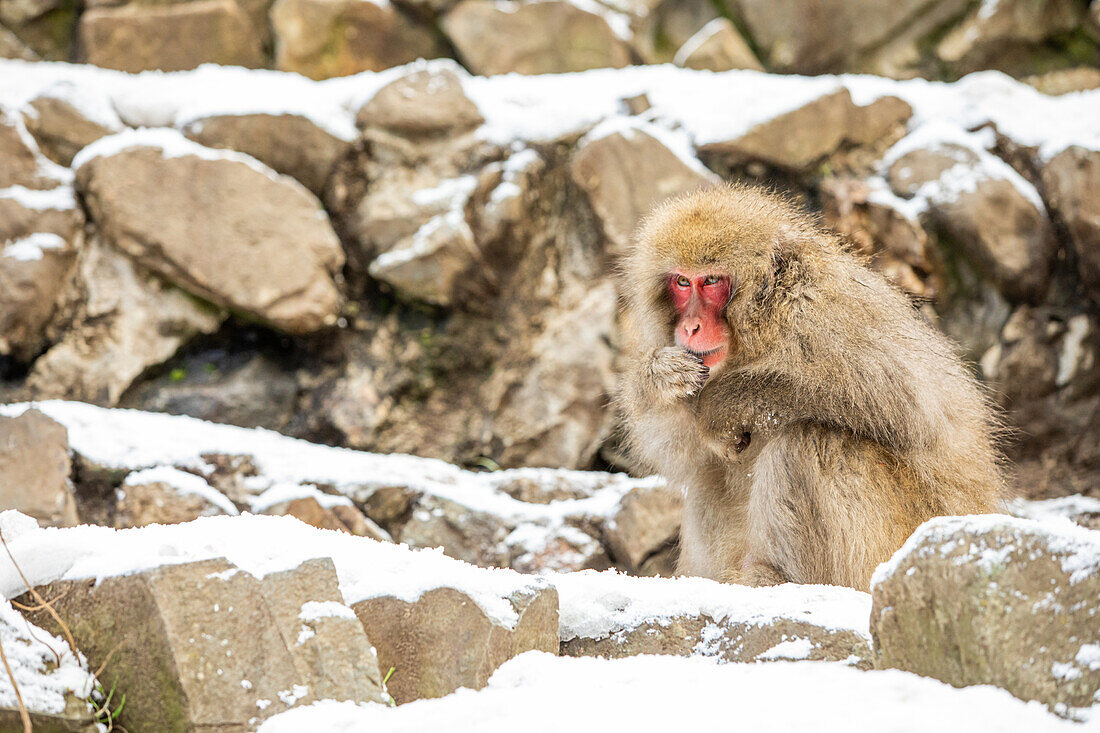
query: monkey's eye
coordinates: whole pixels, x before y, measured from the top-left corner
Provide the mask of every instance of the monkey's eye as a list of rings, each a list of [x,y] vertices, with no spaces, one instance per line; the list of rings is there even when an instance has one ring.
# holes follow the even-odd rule
[[[680,287],[685,288],[690,286],[690,281],[686,276],[680,275],[675,278],[675,284]]]
[[[710,275],[705,278],[704,285],[713,285],[718,283],[722,279],[718,276],[714,275]]]

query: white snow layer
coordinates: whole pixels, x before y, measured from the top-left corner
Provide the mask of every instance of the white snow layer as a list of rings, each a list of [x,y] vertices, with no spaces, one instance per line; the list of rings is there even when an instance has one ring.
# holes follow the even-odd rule
[[[249,478],[249,489],[259,494],[276,486],[278,493],[266,499],[261,495],[253,510],[305,495],[317,496],[311,490],[294,487],[327,485],[357,501],[363,501],[380,487],[404,486],[452,501],[468,508],[492,513],[511,520],[533,522],[547,527],[560,525],[567,516],[605,516],[618,508],[621,497],[632,488],[660,484],[660,478],[633,479],[624,475],[554,469],[518,469],[488,473],[474,473],[439,460],[397,454],[382,455],[309,443],[270,431],[216,424],[188,417],[119,409],[106,409],[79,402],[47,401],[0,405],[0,415],[17,416],[33,406],[68,428],[70,448],[98,465],[135,470],[165,466],[208,472],[213,470],[203,455],[251,455],[259,476]],[[565,479],[572,488],[588,490],[587,498],[535,504],[517,500],[496,488],[503,483],[521,479],[552,486]]]
[[[60,714],[66,709],[66,697],[88,698],[95,682],[82,659],[75,656],[65,641],[29,623],[8,602],[0,602],[0,639],[7,662],[11,667],[23,703],[29,711],[44,714]],[[0,708],[16,709],[19,705],[7,672],[0,669]]]
[[[758,588],[724,584],[701,578],[653,578],[628,576],[612,571],[587,571],[547,576],[559,593],[560,637],[562,641],[580,638],[603,639],[620,630],[634,628],[646,622],[663,622],[679,617],[708,617],[712,620],[764,625],[778,618],[787,618],[812,624],[832,630],[851,630],[870,639],[868,627],[872,601],[869,594],[851,589],[831,586],[792,585]]]
[[[226,496],[208,484],[202,477],[168,466],[159,466],[137,471],[128,474],[122,485],[123,492],[128,487],[158,483],[166,485],[180,494],[187,494],[199,496],[229,515],[239,514],[238,510]]]
[[[871,579],[872,588],[892,575],[909,556],[924,557],[952,552],[963,546],[966,552],[957,558],[958,563],[977,562],[990,567],[1005,562],[1025,539],[1035,539],[1042,543],[1068,576],[1072,585],[1100,575],[1100,532],[1089,530],[1068,521],[1038,521],[1003,515],[984,515],[936,517],[922,524],[888,561],[878,566]],[[1006,538],[1012,538],[1006,545]]]
[[[505,145],[517,140],[540,141],[583,132],[604,119],[624,115],[621,100],[644,93],[653,107],[644,116],[668,129],[678,128],[695,145],[734,139],[759,124],[839,89],[847,89],[858,104],[867,104],[884,95],[900,96],[914,108],[913,131],[930,120],[945,122],[963,131],[990,125],[1020,144],[1036,148],[1046,159],[1072,144],[1100,151],[1100,89],[1051,97],[998,72],[980,72],[953,83],[916,80],[899,81],[860,75],[802,77],[741,70],[720,73],[682,69],[669,65],[603,69],[559,75],[474,77],[462,72],[452,60],[420,61],[408,66],[316,82],[295,74],[207,65],[188,72],[145,72],[134,75],[77,65],[0,60],[0,107],[19,108],[38,95],[49,93],[67,100],[91,116],[104,117],[104,109],[113,109],[125,124],[137,127],[178,127],[213,115],[290,114],[305,117],[335,136],[350,141],[357,135],[354,120],[358,109],[382,87],[413,68],[453,69],[486,120],[479,133],[485,140]]]
[[[68,528],[29,528],[25,516],[11,510],[0,513],[0,529],[21,572],[36,586],[58,580],[101,579],[135,573],[159,566],[222,558],[257,577],[296,567],[310,558],[332,558],[345,602],[351,604],[370,598],[392,596],[413,603],[425,592],[438,587],[454,588],[470,596],[489,617],[510,628],[519,620],[507,597],[516,591],[546,587],[546,580],[505,569],[481,568],[444,556],[441,550],[413,550],[407,547],[308,526],[295,518],[244,515],[202,518],[189,523],[120,530],[90,525]],[[0,591],[9,599],[27,589],[6,553],[0,557]]]
[[[45,250],[63,250],[67,246],[65,240],[57,234],[44,232],[37,232],[24,237],[5,243],[0,249],[0,256],[26,262],[31,261],[37,261],[43,258]]]
[[[1039,733],[1082,730],[1080,726],[1049,714],[1039,703],[1019,701],[1006,691],[983,685],[961,689],[897,670],[860,672],[838,663],[809,662],[718,665],[712,660],[666,656],[640,656],[616,660],[558,657],[539,652],[527,652],[501,665],[481,691],[463,689],[443,698],[411,702],[392,709],[382,705],[324,701],[282,713],[262,723],[258,733],[288,733],[311,730],[339,733],[373,730],[401,733],[444,731],[451,733],[560,733],[564,731],[629,731],[636,733],[679,731],[752,731],[756,733],[785,733],[789,731],[925,733],[961,733],[980,730],[986,733]]]

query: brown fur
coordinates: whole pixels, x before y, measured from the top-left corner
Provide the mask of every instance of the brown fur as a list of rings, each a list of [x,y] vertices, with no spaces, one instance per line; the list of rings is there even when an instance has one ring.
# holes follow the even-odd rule
[[[918,525],[934,515],[996,512],[1005,489],[1000,457],[994,446],[999,423],[984,393],[944,336],[924,322],[902,293],[864,265],[841,241],[783,198],[748,186],[723,186],[681,196],[658,207],[643,224],[623,267],[629,366],[619,396],[634,453],[685,491],[680,572],[734,582],[766,584],[786,582],[839,584],[867,590],[872,569],[890,557]],[[678,267],[728,274],[737,286],[725,313],[733,334],[728,358],[704,382],[695,359],[672,344],[675,313],[667,297],[667,273]]]

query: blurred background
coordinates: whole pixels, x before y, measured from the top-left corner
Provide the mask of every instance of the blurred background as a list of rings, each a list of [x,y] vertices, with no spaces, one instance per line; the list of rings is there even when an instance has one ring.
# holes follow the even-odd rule
[[[460,0],[0,0],[0,97],[0,402],[61,398],[194,416],[358,449],[432,456],[475,468],[542,466],[628,470],[610,401],[619,364],[614,262],[640,216],[663,197],[723,179],[755,180],[792,193],[899,285],[930,320],[954,337],[1008,414],[1014,486],[1031,499],[1100,491],[1100,90],[1100,0],[549,0],[542,2]]]

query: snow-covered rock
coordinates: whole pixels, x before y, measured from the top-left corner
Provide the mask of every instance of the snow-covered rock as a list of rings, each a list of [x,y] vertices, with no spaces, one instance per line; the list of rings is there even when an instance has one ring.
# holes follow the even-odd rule
[[[779,659],[840,661],[864,668],[871,666],[869,619],[871,597],[865,593],[840,587],[783,585],[764,589],[727,585],[701,578],[634,578],[612,572],[585,572],[550,576],[559,594],[562,653],[571,656],[625,657],[640,654],[666,654],[714,657],[726,661],[747,662]]]
[[[1100,534],[1065,521],[1054,523],[993,515],[977,517],[940,517],[923,524],[889,562],[880,565],[872,580],[873,606],[871,621],[878,667],[894,667],[937,678],[953,685],[994,684],[1025,700],[1040,700],[1060,714],[1073,715],[1100,702],[1100,616],[1096,600],[1100,597]]]

